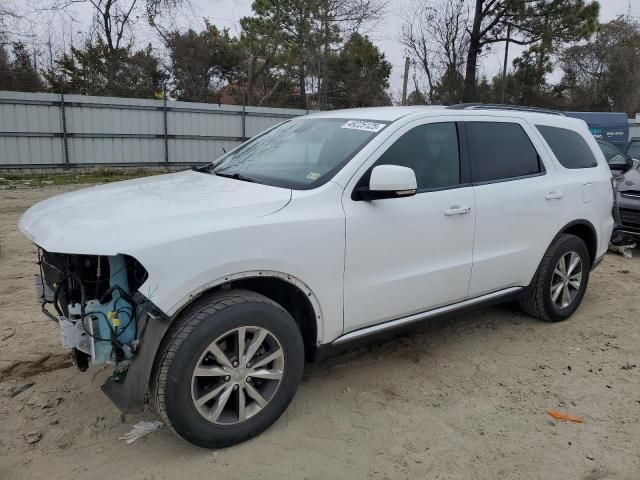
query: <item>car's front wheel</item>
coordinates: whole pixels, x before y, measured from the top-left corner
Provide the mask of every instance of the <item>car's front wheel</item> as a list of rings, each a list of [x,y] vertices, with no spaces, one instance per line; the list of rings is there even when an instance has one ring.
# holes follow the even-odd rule
[[[194,444],[209,448],[227,447],[258,435],[276,421],[288,406],[301,380],[304,363],[304,350],[300,331],[294,319],[280,306],[260,294],[246,291],[232,291],[212,296],[210,300],[201,303],[182,318],[166,342],[156,369],[154,385],[155,408],[177,434]]]
[[[563,320],[569,317],[577,310],[584,296],[588,283],[591,264],[589,253],[584,241],[578,237],[568,234],[560,234],[554,241],[547,251],[529,287],[520,303],[522,309],[527,313],[540,319],[553,322]]]

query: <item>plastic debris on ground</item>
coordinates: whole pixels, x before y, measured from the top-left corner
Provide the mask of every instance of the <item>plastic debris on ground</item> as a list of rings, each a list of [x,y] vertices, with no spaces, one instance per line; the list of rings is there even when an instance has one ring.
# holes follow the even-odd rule
[[[609,247],[609,251],[621,254],[624,258],[629,259],[633,258],[632,257],[632,250],[636,247],[636,243],[632,243],[634,244],[622,245],[610,245]]]
[[[34,385],[36,384],[32,382],[29,383],[26,383],[22,385],[14,387],[9,389],[6,395],[9,397],[14,397],[25,391]]]
[[[162,428],[164,423],[160,421],[141,421],[136,424],[133,427],[128,433],[118,439],[125,440],[126,444],[129,445],[141,438]]]
[[[577,417],[569,414],[563,413],[553,410],[547,410],[547,413],[552,417],[557,420],[561,420],[568,421],[576,423],[582,423],[585,421],[581,417]]]

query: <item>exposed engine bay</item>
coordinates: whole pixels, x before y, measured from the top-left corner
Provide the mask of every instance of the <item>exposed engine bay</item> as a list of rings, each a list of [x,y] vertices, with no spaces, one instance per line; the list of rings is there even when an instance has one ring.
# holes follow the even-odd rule
[[[71,349],[74,361],[80,370],[86,370],[90,364],[115,364],[113,380],[117,382],[120,376],[125,375],[130,361],[136,354],[146,326],[139,325],[141,307],[134,295],[147,278],[147,272],[138,261],[126,255],[106,256],[76,255],[53,253],[39,250],[40,275],[36,277],[36,295],[44,313],[53,320],[59,323],[62,345]],[[52,306],[56,313],[49,310],[48,305]]]

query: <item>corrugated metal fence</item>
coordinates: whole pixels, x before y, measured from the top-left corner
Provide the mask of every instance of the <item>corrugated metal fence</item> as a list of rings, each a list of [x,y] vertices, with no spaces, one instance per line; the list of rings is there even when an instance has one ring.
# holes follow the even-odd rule
[[[285,109],[124,98],[13,92],[1,91],[0,96],[0,168],[42,168],[105,165],[113,166],[186,165],[210,162],[248,138],[283,120],[308,113],[304,110]]]

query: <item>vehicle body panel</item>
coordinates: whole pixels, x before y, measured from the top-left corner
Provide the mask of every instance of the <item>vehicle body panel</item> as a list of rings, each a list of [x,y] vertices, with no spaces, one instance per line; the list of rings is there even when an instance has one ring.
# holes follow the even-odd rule
[[[345,189],[342,198],[346,219],[346,235],[344,299],[345,332],[466,299],[471,272],[475,202],[473,188],[469,186],[431,191],[419,192],[411,197],[371,201],[353,200],[352,193],[358,181],[388,148],[404,134],[419,125],[452,121],[450,117],[435,116],[428,119],[406,122],[391,135],[383,145],[362,164]],[[470,208],[470,214],[446,216],[445,212],[454,206]]]
[[[291,199],[291,190],[243,182],[188,170],[175,173],[117,182],[84,189],[49,198],[28,209],[19,221],[19,229],[36,243],[47,250],[62,253],[79,253],[101,255],[138,252],[158,243],[169,243],[177,239],[198,235],[262,217],[283,208]]]
[[[581,135],[588,145],[595,157],[598,165],[592,168],[570,169],[563,166],[558,160],[542,136],[538,132],[537,137],[543,142],[548,156],[552,159],[558,172],[566,186],[565,205],[558,213],[564,225],[579,220],[587,221],[597,233],[597,245],[595,258],[599,258],[606,253],[614,226],[614,220],[612,215],[613,201],[612,175],[605,157],[595,138],[591,134],[585,123],[579,120],[565,119],[577,123],[569,124],[570,128]],[[537,124],[568,128],[564,122],[553,117],[542,120]]]
[[[546,171],[544,174],[479,184],[474,186],[476,198],[476,224],[473,254],[473,271],[469,292],[470,297],[478,296],[507,287],[528,285],[546,249],[563,224],[556,212],[563,199],[552,201],[544,199],[551,192],[563,192],[563,186],[552,163],[542,154],[541,159]],[[540,153],[541,146],[530,125],[522,119],[510,117],[478,115],[465,120],[469,122],[484,121],[518,123],[530,138],[536,149]]]

